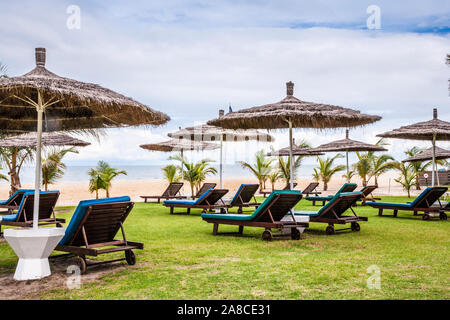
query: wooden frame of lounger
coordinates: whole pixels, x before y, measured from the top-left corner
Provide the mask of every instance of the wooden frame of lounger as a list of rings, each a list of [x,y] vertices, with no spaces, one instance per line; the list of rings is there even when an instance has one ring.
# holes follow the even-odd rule
[[[280,219],[275,220],[272,214],[271,208],[276,204],[281,197],[289,197],[289,194],[277,194],[268,206],[252,221],[233,220],[206,218],[202,217],[203,220],[213,224],[213,235],[226,234],[233,234],[242,235],[245,226],[250,227],[257,227],[264,228],[265,230],[262,235],[262,240],[271,240],[275,237],[287,237],[283,234],[275,235],[271,232],[271,229],[276,229],[280,230],[285,229],[291,229],[291,238],[295,240],[300,240],[300,232],[296,229],[299,227],[305,228],[310,225],[306,222],[294,222],[295,218],[292,207],[302,199],[301,193],[299,200],[288,210],[294,221],[281,221],[281,217],[276,217]],[[218,233],[218,228],[220,224],[231,225],[235,225],[239,227],[238,232],[228,232]],[[292,194],[291,197],[299,197],[295,194]],[[255,220],[264,219],[261,221],[255,221]],[[267,221],[263,221],[266,216]]]
[[[430,213],[438,213],[440,219],[445,220],[448,218],[444,211],[446,211],[445,207],[443,207],[440,201],[440,197],[447,192],[448,188],[444,187],[433,187],[438,193],[442,193],[438,198],[431,202],[428,198],[431,194],[422,199],[421,202],[425,201],[426,207],[410,207],[412,208],[404,207],[383,205],[383,203],[377,204],[376,202],[368,204],[370,206],[378,209],[378,216],[390,216],[388,215],[383,215],[383,211],[386,209],[389,210],[393,210],[391,217],[397,217],[399,211],[412,211],[414,216],[418,216],[419,212],[423,212],[423,220],[428,220],[431,218]],[[431,206],[437,201],[439,204],[439,206]],[[433,190],[429,191],[432,192]]]
[[[314,197],[310,197],[309,199],[304,198],[307,200],[313,202],[313,206],[315,206],[316,202],[322,202],[322,206],[323,206],[327,203],[326,202],[330,201],[334,195],[333,196],[329,196],[329,199],[326,200],[322,199],[314,199]],[[356,186],[352,184],[346,186],[341,190],[339,190],[339,193],[343,193],[354,192],[357,186]],[[319,197],[317,198],[322,198],[320,197]]]
[[[161,196],[141,196],[139,197],[143,198],[146,204],[148,199],[157,199],[157,203],[160,203],[161,199],[169,200],[170,199],[184,199],[188,198],[186,196],[178,195],[180,191],[184,184],[185,183],[179,182],[171,182]]]
[[[309,196],[310,194],[315,195],[317,196],[321,194],[321,192],[315,191],[314,191],[319,185],[319,183],[317,182],[311,182],[302,192],[302,194],[305,196]]]
[[[1,214],[13,214],[13,211],[18,209],[25,193],[26,192],[32,191],[34,190],[23,189],[19,190],[14,193],[12,198],[5,204],[0,204],[0,209],[7,209],[7,211],[3,213],[4,212],[0,213]]]
[[[193,199],[199,198],[200,196],[208,190],[210,189],[214,189],[217,185],[216,183],[204,183],[201,187],[197,193],[194,197],[190,197]]]
[[[260,190],[260,194],[264,196],[265,199],[267,195],[272,193],[273,191],[262,190],[261,192]],[[288,184],[281,190],[290,190],[290,185]],[[298,185],[295,181],[293,184],[293,188],[294,188]]]
[[[170,214],[190,214],[190,209],[202,209],[202,213],[206,213],[208,209],[211,210],[220,209],[224,211],[228,208],[228,205],[223,202],[222,197],[229,191],[226,189],[213,189],[210,194],[203,199],[201,199],[200,203],[206,203],[204,204],[184,204],[182,203],[172,204],[163,203],[164,206],[170,208]],[[174,208],[186,208],[186,212],[174,212]],[[222,203],[216,203],[220,201]]]
[[[350,194],[343,194],[341,193],[337,199],[333,200],[333,203],[321,213],[321,215],[317,217],[310,217],[310,222],[324,223],[328,224],[326,231],[327,234],[333,234],[337,231],[333,228],[335,224],[351,224],[350,228],[339,229],[338,231],[346,230],[350,229],[354,231],[359,231],[360,229],[358,222],[363,221],[368,221],[367,217],[358,216],[352,207],[356,202],[360,200],[361,194],[352,193]],[[348,199],[354,199],[349,204],[347,210],[350,210],[353,214],[353,216],[339,216],[336,212],[335,207]],[[330,212],[335,218],[327,218],[322,216],[329,214]]]
[[[372,186],[368,186],[364,187],[361,191],[362,192],[362,196],[361,201],[362,201],[361,205],[364,206],[366,205],[366,202],[371,201],[376,202],[374,201],[379,201],[382,199],[376,197],[370,196],[371,193],[375,191],[378,187],[374,185],[370,185]]]
[[[242,213],[244,207],[255,207],[255,210],[260,204],[256,199],[255,195],[260,185],[256,184],[244,184],[237,192],[229,206],[229,208],[236,207],[238,207],[238,213]],[[249,201],[253,198],[253,202]],[[247,201],[245,200],[250,199]]]
[[[55,255],[50,258],[55,258],[75,255],[79,257],[78,262],[82,273],[90,266],[126,260],[129,265],[134,265],[136,261],[136,256],[132,250],[137,249],[143,249],[143,243],[131,241],[127,240],[123,224],[134,206],[133,202],[125,201],[127,202],[120,202],[93,204],[87,207],[86,212],[83,218],[69,241],[67,245],[58,245],[55,249],[56,251],[67,252],[69,254]],[[95,257],[104,254],[106,254],[125,251],[125,258],[116,259],[104,261],[87,262],[86,256],[90,256]],[[120,229],[123,240],[114,239]]]
[[[54,208],[59,197],[59,192],[44,192],[40,194],[39,215],[38,226],[46,225],[50,225],[54,224],[58,227],[62,227],[62,223],[65,223],[65,219],[60,218],[56,218]],[[1,229],[2,226],[25,227],[33,227],[34,198],[34,194],[28,194],[24,195],[22,200],[23,204],[18,213],[16,221],[0,221],[0,234],[2,234]]]

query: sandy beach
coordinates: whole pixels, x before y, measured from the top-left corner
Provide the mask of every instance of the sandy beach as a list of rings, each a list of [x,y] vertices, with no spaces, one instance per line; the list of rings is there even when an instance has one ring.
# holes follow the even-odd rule
[[[161,194],[168,184],[164,179],[150,179],[148,180],[120,180],[114,181],[111,191],[111,196],[121,196],[126,195],[130,196],[133,201],[138,202],[142,201],[140,195],[156,195]],[[96,196],[88,191],[88,181],[78,181],[74,182],[62,182],[51,186],[50,190],[58,190],[62,192],[58,202],[58,206],[68,206],[75,205],[81,200],[92,199]],[[374,193],[374,195],[406,195],[406,193],[399,184],[394,181],[398,174],[393,171],[382,176],[379,182],[379,187]],[[224,180],[224,188],[229,190],[229,196],[233,195],[242,183],[257,183],[257,179],[247,178],[229,178]],[[336,176],[329,184],[328,190],[323,194],[334,194],[345,182],[343,178]],[[9,190],[9,185],[3,182],[0,186],[0,199],[4,199],[8,198]],[[311,179],[303,178],[298,180],[298,185],[296,189],[303,190],[306,185],[313,181]],[[185,183],[183,194],[190,195],[190,188],[188,183]],[[34,188],[32,183],[23,184],[23,188]],[[357,186],[362,186],[361,180],[357,179],[351,180],[359,185]],[[275,187],[281,188],[285,185],[280,181]],[[412,190],[412,196],[417,195],[421,191]],[[101,189],[99,197],[105,197],[105,192]],[[208,179],[208,182],[214,182],[219,183],[218,179]],[[267,183],[266,188],[271,189],[270,183]],[[322,191],[322,183],[318,189]]]

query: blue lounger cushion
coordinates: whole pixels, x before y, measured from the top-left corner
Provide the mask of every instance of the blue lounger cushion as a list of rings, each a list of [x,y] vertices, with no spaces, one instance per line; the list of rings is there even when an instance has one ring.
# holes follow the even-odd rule
[[[323,201],[328,201],[332,199],[334,197],[332,196],[309,196],[304,199],[308,200]]]
[[[433,188],[431,187],[427,187],[414,201],[405,203],[394,203],[374,202],[365,202],[367,203],[365,204],[370,206],[372,204],[378,206],[397,207],[410,209],[415,207],[424,197],[428,195],[428,194]]]
[[[27,192],[31,191],[35,191],[31,189],[20,189],[18,190],[6,200],[0,201],[0,204],[3,205],[4,205],[10,202],[13,198],[17,196],[18,194]]]
[[[242,189],[245,185],[246,184],[241,184],[235,195],[232,200],[231,203],[235,203],[233,202],[236,201],[238,196]]]
[[[130,197],[126,196],[109,198],[86,200],[80,201],[73,215],[65,232],[64,236],[59,243],[59,245],[63,245],[67,243],[73,236],[86,213],[87,208],[91,205],[96,204],[103,204],[119,202],[126,202],[130,201]]]
[[[18,209],[16,213],[8,215],[2,216],[0,221],[8,221],[12,222],[17,220],[20,213],[24,204],[25,198],[25,196],[30,195],[34,195],[34,190],[30,190],[32,191],[28,191],[24,192],[24,197],[23,197]],[[41,194],[48,193],[55,193],[55,192],[59,193],[59,191],[40,191]]]
[[[329,202],[318,211],[294,211],[294,215],[316,217],[320,216],[325,210],[334,204],[334,203],[340,196],[345,195],[360,195],[363,193],[359,192],[350,192],[346,193],[338,193],[334,196],[332,198]]]
[[[286,193],[294,193],[301,194],[301,192],[296,190],[274,190],[265,200],[251,215],[237,214],[209,214],[205,213],[201,215],[202,218],[209,219],[235,220],[240,221],[251,221],[272,202],[276,195]]]
[[[213,188],[209,188],[206,192],[203,193],[200,197],[195,200],[164,200],[164,204],[183,205],[196,205],[198,204],[214,190]]]
[[[330,201],[337,195],[341,194],[346,188],[351,186],[355,188],[357,187],[357,185],[353,183],[345,183],[337,192],[335,195],[325,196],[316,197],[316,196],[313,197],[309,196],[305,198],[307,200],[312,201],[310,200],[323,201]]]

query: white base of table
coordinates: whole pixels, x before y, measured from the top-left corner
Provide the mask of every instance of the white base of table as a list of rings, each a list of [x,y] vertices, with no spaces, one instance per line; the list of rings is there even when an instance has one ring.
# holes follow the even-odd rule
[[[309,217],[307,216],[295,216],[295,218],[296,222],[300,222],[309,223]],[[282,221],[293,221],[292,216],[289,214],[287,215],[280,220]],[[290,234],[290,229],[286,228],[282,230],[283,235],[284,234]],[[301,234],[304,232],[305,228],[306,227],[297,227],[297,229],[300,233]]]
[[[14,280],[29,280],[40,279],[49,276],[51,273],[48,258],[54,249],[65,234],[65,228],[45,228],[31,229],[8,229],[4,230],[4,237],[19,258],[18,264],[14,276]]]

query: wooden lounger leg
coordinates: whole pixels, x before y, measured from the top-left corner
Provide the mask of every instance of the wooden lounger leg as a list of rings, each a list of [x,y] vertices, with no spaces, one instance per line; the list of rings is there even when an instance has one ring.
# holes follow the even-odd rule
[[[413,211],[413,215],[416,216],[418,215],[418,212],[417,211]]]
[[[399,211],[395,209],[393,213],[393,216],[396,217],[397,217],[398,212]]]
[[[214,223],[213,228],[213,235],[217,235],[218,230],[218,226],[220,226],[216,223]]]
[[[379,208],[379,210],[378,215],[381,216],[382,216],[383,212],[383,208]]]
[[[173,214],[174,212],[174,208],[172,205],[170,208],[170,214]]]
[[[313,206],[315,206],[315,201],[313,199]]]
[[[242,212],[242,207],[239,207],[238,209],[238,213],[241,214]]]
[[[239,226],[239,231],[238,231],[241,236],[243,234],[244,226]]]
[[[190,210],[192,209],[188,208],[187,209],[187,214],[190,214]]]

